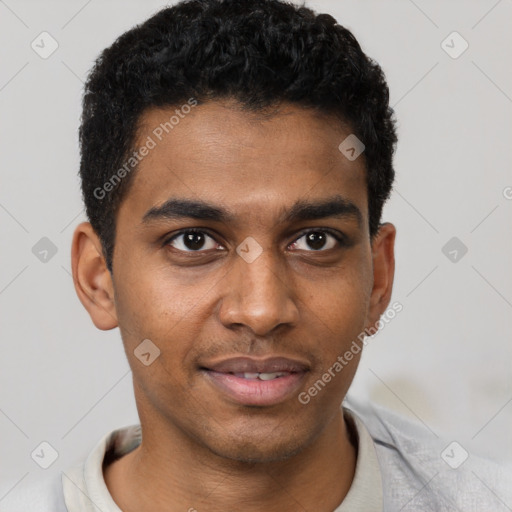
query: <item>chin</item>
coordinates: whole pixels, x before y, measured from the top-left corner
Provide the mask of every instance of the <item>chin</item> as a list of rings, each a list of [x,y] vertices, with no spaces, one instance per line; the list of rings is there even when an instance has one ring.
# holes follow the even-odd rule
[[[294,429],[290,429],[286,432],[276,432],[277,428],[270,431],[260,432],[260,436],[257,431],[246,432],[233,432],[227,435],[219,436],[211,443],[207,444],[208,448],[218,456],[230,460],[250,464],[266,463],[282,461],[286,460],[298,454],[311,444],[316,437],[315,433],[298,432]]]

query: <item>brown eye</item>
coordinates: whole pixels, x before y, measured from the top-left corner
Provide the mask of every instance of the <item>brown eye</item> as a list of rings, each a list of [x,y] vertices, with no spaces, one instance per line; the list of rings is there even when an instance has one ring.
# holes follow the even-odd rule
[[[171,238],[167,243],[169,245],[178,250],[186,252],[197,252],[203,250],[215,249],[218,244],[217,244],[213,238],[203,231],[188,230],[178,234]]]
[[[323,230],[316,230],[314,231],[310,231],[300,236],[291,246],[293,249],[311,251],[323,251],[335,248],[338,245],[340,245],[340,239],[333,234]]]

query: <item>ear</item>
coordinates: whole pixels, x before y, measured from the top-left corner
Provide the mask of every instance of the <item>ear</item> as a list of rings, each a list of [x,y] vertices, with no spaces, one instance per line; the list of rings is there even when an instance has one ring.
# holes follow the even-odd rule
[[[393,224],[386,223],[381,225],[372,242],[373,276],[373,288],[371,293],[369,311],[366,328],[374,327],[383,313],[384,313],[390,302],[393,284],[395,267],[394,246],[396,230]]]
[[[78,297],[90,316],[96,327],[103,330],[108,330],[117,327],[118,323],[115,307],[112,278],[103,255],[101,243],[90,223],[85,222],[78,225],[74,232],[72,247],[72,273],[74,284]]]

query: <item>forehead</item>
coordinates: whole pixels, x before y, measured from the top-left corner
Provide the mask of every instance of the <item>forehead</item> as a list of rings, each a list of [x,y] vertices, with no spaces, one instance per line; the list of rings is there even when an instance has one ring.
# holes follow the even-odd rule
[[[177,107],[153,109],[144,113],[139,122],[137,147],[152,147],[139,162],[131,187],[121,207],[142,218],[146,210],[164,202],[170,197],[192,198],[224,205],[231,211],[254,217],[264,217],[271,214],[282,215],[284,206],[294,203],[299,199],[321,198],[338,194],[356,203],[366,216],[366,187],[364,157],[350,161],[337,148],[350,133],[350,128],[333,117],[322,116],[310,110],[290,105],[283,106],[278,113],[270,116],[255,115],[228,104],[211,102],[187,108]]]

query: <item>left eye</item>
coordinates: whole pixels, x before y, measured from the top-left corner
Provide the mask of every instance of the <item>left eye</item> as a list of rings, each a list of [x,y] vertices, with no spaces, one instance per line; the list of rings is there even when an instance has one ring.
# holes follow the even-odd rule
[[[196,252],[202,250],[214,249],[218,243],[213,238],[204,232],[196,231],[187,231],[174,236],[168,243],[168,244],[181,251],[188,252]]]
[[[325,231],[311,231],[300,236],[291,246],[295,249],[319,251],[333,249],[339,241],[335,236]]]

